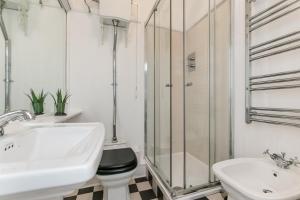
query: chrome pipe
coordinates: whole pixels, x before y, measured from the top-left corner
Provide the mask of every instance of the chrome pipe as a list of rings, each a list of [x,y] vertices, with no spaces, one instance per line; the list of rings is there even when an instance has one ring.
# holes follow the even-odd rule
[[[1,5],[0,6],[1,6],[0,11],[0,24],[2,33],[5,40],[9,40],[8,34],[7,31],[3,18],[3,11],[5,3],[4,1],[1,1]]]
[[[250,51],[251,50],[267,45],[271,43],[276,42],[280,40],[285,39],[292,36],[296,35],[300,33],[300,31],[295,31],[295,32],[287,34],[271,40],[258,44],[254,46],[250,47]]]
[[[118,141],[116,133],[116,127],[117,121],[116,123],[117,117],[117,46],[118,34],[118,30],[119,20],[113,19],[112,21],[114,29],[113,55],[113,136],[112,141],[113,143],[117,143]]]
[[[88,13],[91,13],[91,9],[89,5],[86,0],[84,0],[84,2],[85,4],[88,9]]]
[[[277,112],[289,112],[296,113],[300,113],[300,109],[283,108],[276,108],[260,107],[251,107],[250,110],[253,111],[253,110],[260,111],[269,111],[274,112],[272,111]]]
[[[299,0],[294,0],[294,1],[282,6],[279,8],[264,16],[250,23],[250,26],[252,26],[264,20],[277,13],[299,2]]]
[[[11,85],[12,80],[11,79],[11,42],[8,36],[8,35],[3,18],[3,11],[5,4],[6,3],[2,0],[0,3],[0,25],[3,36],[5,40],[5,76],[4,80],[5,84],[5,104],[4,111],[5,113],[10,111],[10,107]]]
[[[251,18],[250,16],[250,21],[251,21],[256,18],[260,16],[273,9],[285,2],[288,0],[283,0],[266,9],[260,12],[255,15],[254,14]]]
[[[293,50],[299,49],[300,48],[300,44],[298,45],[297,45],[284,49],[276,51],[269,53],[264,54],[259,56],[253,57],[252,56],[252,59],[250,55],[250,59],[251,62],[257,60],[268,57],[276,55],[287,52]]]
[[[283,122],[272,120],[259,119],[255,118],[251,118],[251,121],[266,123],[271,124],[278,125],[293,126],[299,128],[300,128],[300,124],[297,123]]]
[[[300,77],[292,77],[290,78],[277,79],[271,80],[261,81],[251,82],[250,86],[251,84],[251,86],[254,85],[260,85],[267,84],[280,83],[287,82],[300,81]]]
[[[251,112],[250,115],[253,116],[265,117],[274,118],[288,119],[293,120],[300,120],[300,116],[286,115],[273,114],[267,113],[263,113]]]
[[[270,90],[285,89],[287,89],[300,88],[300,84],[296,84],[294,85],[289,85],[277,86],[261,87],[255,88],[251,88],[250,91],[255,91]]]
[[[154,14],[157,10],[158,5],[159,5],[161,0],[157,0],[153,6],[151,12],[150,13],[146,19],[144,27],[145,25],[145,28],[148,24],[151,18],[152,14]]]
[[[11,42],[9,39],[5,41],[5,80],[4,78],[5,86],[5,113],[10,111],[11,107],[10,96],[11,98],[11,81],[12,83],[11,76]]]
[[[287,45],[297,42],[299,42],[300,40],[300,38],[293,38],[295,39],[291,39],[287,41],[283,42],[273,45],[272,45],[268,47],[266,47],[262,49],[260,49],[250,53],[250,57],[251,56],[262,53],[266,51],[267,51],[281,47]]]
[[[300,73],[300,70],[293,70],[291,71],[283,72],[268,74],[263,75],[255,76],[250,77],[250,80],[260,79],[274,77],[286,75],[288,75]]]
[[[70,4],[68,0],[58,0],[59,3],[62,9],[63,8],[64,9],[66,13],[71,10],[71,8]]]
[[[187,32],[185,31],[187,27],[187,25],[186,18],[187,20],[186,11],[186,1],[183,1],[183,22],[182,26],[183,30],[182,39],[183,37],[183,43],[182,54],[184,59],[182,59],[182,73],[183,77],[182,81],[183,87],[183,102],[182,102],[184,106],[183,107],[183,135],[182,133],[183,139],[182,138],[183,144],[183,188],[186,189],[187,189],[187,124],[186,126],[187,120],[187,114],[186,116],[187,111],[186,106],[187,98],[186,94],[187,94],[186,89],[184,86],[187,80],[186,73],[187,73],[184,66],[187,64],[186,58],[187,54],[187,42],[186,40]]]
[[[245,55],[246,59],[245,66],[245,112],[245,121],[247,124],[251,123],[250,116],[250,109],[252,105],[252,94],[250,90],[250,81],[249,77],[251,76],[252,72],[252,64],[250,61],[250,46],[252,42],[252,36],[250,30],[250,25],[249,27],[250,22],[251,10],[252,10],[250,1],[246,1],[245,6],[246,17],[245,24],[245,39]]]
[[[279,19],[284,16],[289,14],[299,9],[300,7],[300,6],[297,6],[297,7],[287,11],[279,15],[264,22],[251,28],[250,27],[250,32],[251,32],[270,23],[277,20],[278,19]]]

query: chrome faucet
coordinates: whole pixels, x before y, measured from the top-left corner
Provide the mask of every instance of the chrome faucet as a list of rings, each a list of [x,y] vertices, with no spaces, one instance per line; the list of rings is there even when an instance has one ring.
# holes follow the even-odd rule
[[[0,115],[0,136],[3,136],[4,134],[4,128],[10,121],[21,120],[19,121],[27,120],[25,121],[33,120],[35,119],[35,115],[28,111],[24,110],[19,110],[17,111],[9,112],[2,115]]]
[[[265,152],[263,152],[264,155],[268,155],[274,162],[275,160],[276,165],[281,168],[284,169],[289,169],[291,165],[297,166],[300,165],[300,163],[297,157],[288,159],[286,159],[286,153],[282,152],[281,154],[271,153],[270,152],[268,148]]]

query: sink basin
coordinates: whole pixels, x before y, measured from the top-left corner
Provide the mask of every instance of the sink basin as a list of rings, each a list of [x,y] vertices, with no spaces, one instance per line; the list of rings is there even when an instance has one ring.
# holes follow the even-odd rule
[[[255,158],[241,158],[239,159],[234,159],[221,162],[214,165],[213,168],[215,174],[220,180],[224,188],[229,193],[229,200],[295,200],[300,199],[300,173],[299,168],[294,166],[289,169],[282,169],[276,166],[276,165],[271,159]]]
[[[101,159],[105,135],[104,125],[97,123],[87,123],[85,124],[66,124],[32,125],[27,127],[23,130],[11,134],[7,134],[0,138],[0,200],[57,200],[70,193],[94,177]]]

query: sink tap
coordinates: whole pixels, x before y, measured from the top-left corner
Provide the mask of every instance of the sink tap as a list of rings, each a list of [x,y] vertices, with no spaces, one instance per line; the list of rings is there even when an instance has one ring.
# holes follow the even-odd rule
[[[28,111],[24,110],[19,110],[17,111],[9,112],[2,115],[0,115],[0,136],[3,136],[4,134],[4,128],[10,121],[21,120],[19,121],[27,120],[25,121],[33,120],[35,119],[35,115]]]
[[[281,168],[284,169],[289,169],[291,165],[297,166],[300,165],[300,163],[297,157],[288,159],[286,159],[286,153],[282,152],[281,154],[271,153],[270,152],[268,148],[265,152],[263,152],[264,155],[268,155],[274,162],[275,160],[276,165]]]

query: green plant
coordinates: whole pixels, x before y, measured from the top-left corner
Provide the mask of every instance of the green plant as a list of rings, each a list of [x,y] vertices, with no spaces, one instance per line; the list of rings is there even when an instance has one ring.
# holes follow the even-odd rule
[[[65,106],[67,102],[67,101],[70,97],[71,96],[67,94],[67,92],[63,95],[62,91],[63,90],[59,89],[58,90],[56,93],[56,98],[52,93],[51,95],[54,101],[55,108],[56,110],[55,115],[58,116],[66,115],[65,110]]]
[[[39,94],[36,94],[34,90],[32,89],[30,89],[30,94],[26,94],[26,96],[30,99],[34,112],[36,115],[40,115],[44,113],[44,103],[47,96],[47,93],[44,93],[43,89]]]

